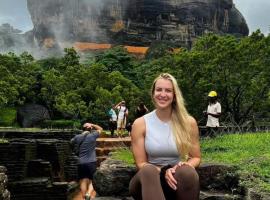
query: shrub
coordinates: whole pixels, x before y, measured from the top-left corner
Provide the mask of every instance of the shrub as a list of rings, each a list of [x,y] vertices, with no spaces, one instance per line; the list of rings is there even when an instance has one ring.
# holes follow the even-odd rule
[[[55,129],[79,129],[81,128],[81,124],[80,121],[76,120],[46,120],[40,124],[41,129],[42,128]]]
[[[1,108],[0,111],[0,126],[14,126],[16,119],[16,109],[13,107],[10,107],[6,108]]]

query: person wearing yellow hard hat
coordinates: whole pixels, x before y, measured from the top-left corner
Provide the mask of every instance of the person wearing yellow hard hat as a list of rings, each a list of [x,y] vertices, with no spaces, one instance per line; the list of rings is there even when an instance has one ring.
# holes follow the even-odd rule
[[[214,129],[216,130],[219,125],[219,118],[221,115],[221,105],[217,100],[218,95],[216,91],[210,91],[208,94],[209,103],[206,111],[204,113],[206,117],[207,115],[207,121],[206,126],[208,130],[207,132],[209,133],[213,133],[212,129]]]

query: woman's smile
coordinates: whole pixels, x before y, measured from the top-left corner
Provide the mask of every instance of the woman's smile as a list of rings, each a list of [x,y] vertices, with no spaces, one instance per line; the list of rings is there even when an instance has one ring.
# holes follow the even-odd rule
[[[154,96],[153,94],[154,100],[155,102],[158,107],[164,108],[170,106],[173,100],[174,94],[173,90],[173,86],[170,80],[162,79],[158,79],[155,85]]]

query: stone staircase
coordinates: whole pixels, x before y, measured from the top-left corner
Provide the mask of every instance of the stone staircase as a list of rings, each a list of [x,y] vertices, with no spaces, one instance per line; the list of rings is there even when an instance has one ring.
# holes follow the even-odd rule
[[[97,139],[97,145],[96,150],[97,160],[98,166],[99,166],[101,162],[107,159],[110,153],[120,148],[129,148],[131,145],[131,139],[130,137],[114,138],[105,137],[101,137]]]

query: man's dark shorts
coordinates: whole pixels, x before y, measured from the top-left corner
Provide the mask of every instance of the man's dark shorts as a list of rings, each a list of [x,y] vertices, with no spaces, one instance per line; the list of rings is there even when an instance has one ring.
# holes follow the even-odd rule
[[[88,163],[78,164],[78,178],[79,180],[84,178],[88,178],[92,180],[93,178],[93,176],[96,170],[96,162],[90,162]]]

